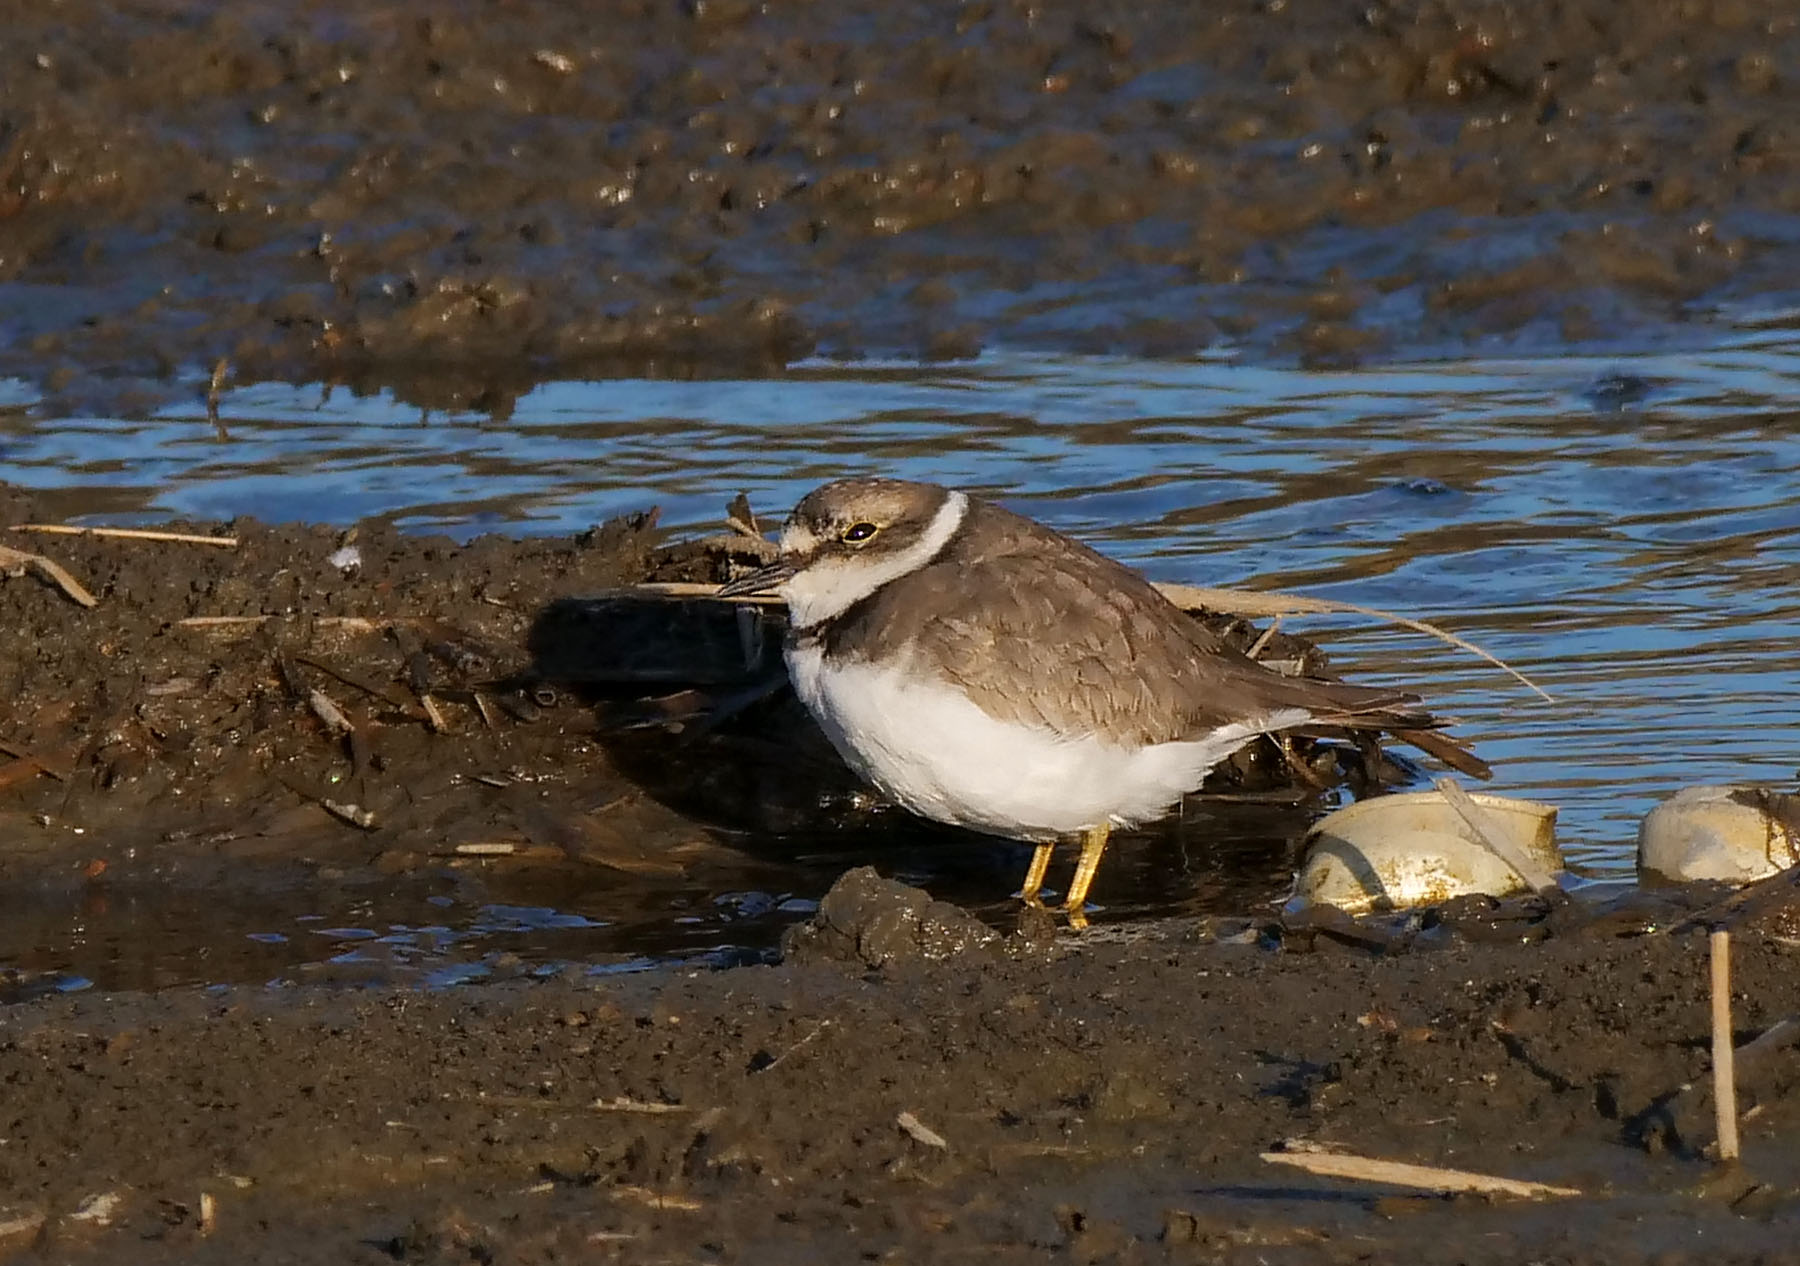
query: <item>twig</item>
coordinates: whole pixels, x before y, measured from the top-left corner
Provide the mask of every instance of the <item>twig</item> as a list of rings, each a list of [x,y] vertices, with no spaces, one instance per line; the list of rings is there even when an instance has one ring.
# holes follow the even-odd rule
[[[804,1036],[786,1050],[755,1070],[758,1073],[765,1073],[777,1066],[807,1046],[831,1025],[831,1019],[827,1018],[821,1020]]]
[[[374,812],[354,803],[346,803],[320,796],[300,784],[278,774],[276,779],[294,794],[307,801],[317,805],[331,816],[347,824],[365,831],[375,830],[377,819]]]
[[[367,695],[396,708],[405,709],[409,704],[404,697],[340,669],[316,657],[305,654],[295,654],[294,659],[298,662],[306,664]]]
[[[39,523],[13,525],[14,531],[73,536],[90,536],[106,538],[206,545],[225,548],[236,548],[240,542],[236,536],[217,536],[174,532],[162,530],[101,527]]]
[[[1185,609],[1201,607],[1247,616],[1274,617],[1291,614],[1359,614],[1393,623],[1430,636],[1478,657],[1507,673],[1548,702],[1554,702],[1552,697],[1528,677],[1483,648],[1436,625],[1387,611],[1339,601],[1271,591],[1262,592],[1209,588],[1159,582],[1154,586],[1174,604]]]
[[[491,730],[496,729],[496,722],[494,712],[494,705],[487,695],[482,690],[474,690],[473,695],[477,710],[486,729]]]
[[[911,1111],[901,1111],[896,1118],[896,1125],[916,1141],[926,1146],[941,1150],[948,1150],[949,1144],[943,1136],[925,1125]]]
[[[490,857],[513,856],[518,850],[518,845],[510,841],[473,841],[456,844],[452,850],[453,854],[463,856]]]
[[[271,613],[251,615],[218,615],[185,617],[175,622],[177,627],[205,629],[218,628],[222,629],[262,624],[271,621],[289,618],[306,618],[301,616],[291,617]],[[333,628],[353,632],[374,632],[386,627],[410,623],[402,618],[374,618],[358,616],[320,616],[313,619],[314,626],[321,628]]]
[[[309,707],[331,733],[350,732],[356,728],[340,706],[321,690],[315,688],[308,691],[307,700]]]
[[[1434,786],[1476,834],[1478,842],[1501,859],[1535,892],[1542,893],[1556,888],[1555,879],[1509,839],[1496,830],[1478,805],[1453,777],[1447,775],[1434,780]]]
[[[679,581],[656,582],[652,581],[629,586],[624,592],[647,592],[672,597],[714,598],[720,586],[716,584]],[[783,600],[772,591],[729,598],[733,604],[781,605]]]
[[[1259,1158],[1266,1162],[1290,1166],[1321,1176],[1346,1178],[1442,1192],[1470,1192],[1536,1198],[1547,1196],[1580,1196],[1580,1189],[1504,1178],[1467,1171],[1381,1160],[1346,1154],[1311,1152],[1265,1152]]]
[[[368,831],[374,830],[377,825],[377,818],[374,812],[357,804],[342,802],[330,799],[319,798],[315,802],[332,816],[361,830]]]
[[[1739,1156],[1739,1149],[1730,996],[1729,931],[1715,930],[1710,935],[1710,964],[1713,1078],[1719,1159],[1724,1162],[1735,1161]]]
[[[450,727],[432,694],[426,690],[417,694],[418,701],[425,714],[430,729],[436,733],[447,733]]]
[[[1199,587],[1158,581],[1153,586],[1175,605],[1185,610],[1201,608],[1249,618],[1266,618],[1297,614],[1359,614],[1398,625],[1429,636],[1483,659],[1519,681],[1549,703],[1555,699],[1528,677],[1483,648],[1436,625],[1383,610],[1333,600],[1269,591],[1252,591]],[[713,597],[718,586],[692,582],[648,582],[635,587],[672,596]],[[778,604],[781,600],[771,593],[729,599],[734,602]]]
[[[650,1102],[633,1100],[623,1096],[617,1096],[610,1100],[596,1100],[589,1105],[592,1110],[655,1115],[689,1112],[693,1109],[687,1105]]]
[[[98,600],[65,569],[61,565],[42,555],[0,545],[0,576],[17,576],[29,571],[57,587],[70,599],[85,608],[97,607]]]
[[[1246,653],[1250,659],[1260,659],[1263,651],[1279,630],[1282,617],[1279,614],[1271,618],[1270,622]]]
[[[702,1202],[693,1198],[634,1185],[623,1185],[608,1189],[609,1196],[616,1200],[629,1200],[659,1210],[699,1211],[706,1207]]]
[[[560,1112],[578,1111],[583,1106],[594,1111],[660,1116],[687,1113],[695,1110],[692,1106],[635,1100],[619,1095],[611,1099],[597,1099],[585,1105],[576,1105],[547,1098],[477,1093],[474,1098],[486,1104],[508,1107],[542,1109]]]

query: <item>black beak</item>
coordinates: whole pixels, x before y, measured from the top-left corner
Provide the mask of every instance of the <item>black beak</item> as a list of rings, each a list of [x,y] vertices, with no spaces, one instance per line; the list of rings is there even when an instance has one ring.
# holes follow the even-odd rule
[[[721,598],[738,597],[762,593],[773,589],[793,576],[797,569],[787,563],[775,563],[755,570],[724,585],[717,590],[714,596]]]

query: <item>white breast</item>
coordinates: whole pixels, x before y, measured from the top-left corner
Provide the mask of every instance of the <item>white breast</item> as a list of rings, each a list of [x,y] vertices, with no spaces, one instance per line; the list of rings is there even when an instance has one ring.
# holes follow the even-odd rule
[[[1044,730],[996,720],[951,686],[903,673],[904,664],[827,664],[818,647],[789,648],[786,664],[798,695],[850,767],[908,809],[931,819],[1015,838],[1044,839],[1107,823],[1130,825],[1159,816],[1200,783],[1215,764],[1261,732],[1301,724],[1310,717],[1303,709],[1287,709],[1251,723],[1229,725],[1197,740],[1131,747],[1089,736],[1065,738]]]

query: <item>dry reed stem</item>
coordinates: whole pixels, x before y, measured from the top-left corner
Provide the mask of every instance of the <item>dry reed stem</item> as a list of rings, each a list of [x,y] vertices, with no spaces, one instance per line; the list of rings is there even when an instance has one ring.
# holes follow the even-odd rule
[[[948,1141],[940,1134],[924,1124],[910,1111],[901,1111],[895,1119],[899,1128],[920,1144],[940,1150],[948,1150],[949,1146]]]
[[[1154,588],[1175,605],[1185,610],[1200,608],[1248,618],[1271,618],[1300,614],[1359,614],[1419,632],[1476,656],[1507,673],[1548,702],[1555,700],[1530,678],[1481,647],[1434,624],[1393,613],[1356,604],[1278,592],[1208,588],[1155,581]],[[647,582],[633,588],[678,597],[714,597],[718,586],[693,582]],[[781,600],[772,593],[731,598],[729,602],[779,605]]]
[[[1433,785],[1451,806],[1474,831],[1480,844],[1498,857],[1508,866],[1534,891],[1541,893],[1556,887],[1555,878],[1495,828],[1477,802],[1450,776],[1446,775],[1435,780]]]
[[[418,693],[418,700],[432,731],[439,734],[449,732],[450,727],[432,694],[426,690]]]
[[[216,536],[149,529],[137,529],[39,523],[13,525],[14,531],[59,535],[83,536],[155,542],[195,544],[226,548],[236,548],[240,542],[235,536]]]
[[[1739,1156],[1735,1078],[1730,999],[1729,931],[1715,930],[1709,936],[1710,965],[1713,1080],[1719,1159],[1725,1162],[1735,1161]]]
[[[1381,1160],[1348,1154],[1315,1152],[1266,1152],[1259,1158],[1266,1162],[1287,1165],[1321,1176],[1345,1178],[1448,1193],[1467,1192],[1534,1198],[1549,1196],[1570,1197],[1584,1194],[1578,1189],[1535,1182],[1515,1180],[1467,1171]]]
[[[66,597],[83,607],[90,609],[98,605],[98,599],[58,563],[42,555],[0,545],[0,576],[16,576],[31,572],[60,589]]]
[[[258,625],[276,620],[307,618],[299,615],[291,616],[270,613],[251,615],[218,615],[185,617],[175,622],[176,627],[200,629],[227,629]],[[375,618],[359,616],[320,616],[313,618],[314,625],[320,628],[332,628],[350,632],[375,632],[387,627],[412,623],[404,618]]]

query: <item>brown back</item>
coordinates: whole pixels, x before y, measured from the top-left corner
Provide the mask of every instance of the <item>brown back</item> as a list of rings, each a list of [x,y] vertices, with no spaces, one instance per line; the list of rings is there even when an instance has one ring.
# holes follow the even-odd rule
[[[1103,732],[1121,741],[1152,743],[1198,738],[1222,725],[1261,718],[1278,709],[1303,707],[1320,720],[1350,726],[1431,725],[1429,716],[1403,707],[1418,697],[1403,692],[1284,677],[1237,652],[1176,608],[1138,573],[1049,528],[973,497],[963,527],[935,560],[886,586],[812,633],[835,655],[887,658],[916,648],[915,667],[929,666],[995,718],[1038,726],[1072,737]]]

